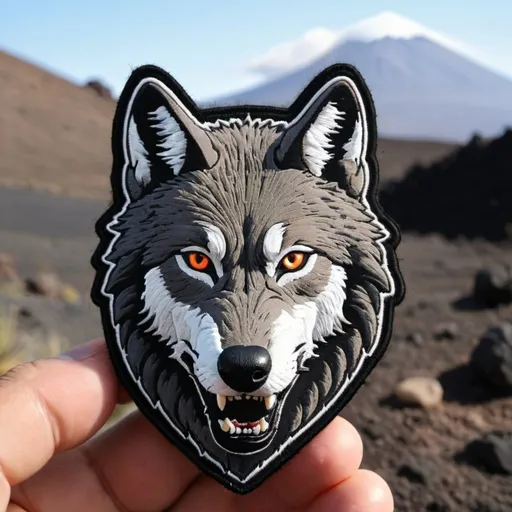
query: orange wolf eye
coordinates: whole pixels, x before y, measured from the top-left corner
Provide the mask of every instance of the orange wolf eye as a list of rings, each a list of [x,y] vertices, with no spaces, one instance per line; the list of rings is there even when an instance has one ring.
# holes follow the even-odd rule
[[[288,271],[296,271],[302,266],[306,259],[305,253],[301,252],[291,252],[284,257],[281,261],[281,265]]]
[[[189,266],[193,269],[198,271],[202,271],[206,270],[211,263],[211,259],[204,254],[199,252],[192,252],[187,254],[187,262]]]

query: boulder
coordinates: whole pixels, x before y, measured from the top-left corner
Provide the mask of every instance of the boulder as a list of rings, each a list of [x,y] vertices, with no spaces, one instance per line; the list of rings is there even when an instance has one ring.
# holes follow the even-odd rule
[[[495,307],[501,304],[508,304],[512,302],[512,268],[508,265],[503,265],[495,264],[481,269],[475,274],[473,289],[473,297],[476,302],[491,307]]]
[[[497,431],[495,430],[488,433],[480,438],[472,440],[464,449],[463,456],[466,462],[474,466],[479,467],[488,472],[494,474],[512,475],[512,431]]]
[[[476,375],[480,378],[487,384],[497,389],[506,393],[512,393],[512,324],[508,323],[491,325],[484,333],[481,337],[479,343],[472,352],[470,360],[470,365],[473,369]]]

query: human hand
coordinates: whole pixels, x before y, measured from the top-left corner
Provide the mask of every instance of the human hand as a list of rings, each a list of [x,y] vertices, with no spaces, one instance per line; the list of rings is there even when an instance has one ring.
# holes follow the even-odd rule
[[[338,417],[284,467],[252,493],[244,496],[234,494],[203,474],[176,448],[171,445],[138,411],[127,417],[114,427],[90,439],[107,421],[116,403],[130,400],[118,384],[103,340],[95,340],[62,357],[20,365],[0,378],[0,510],[11,512],[111,512],[190,511],[199,512],[264,511],[393,512],[393,500],[388,485],[374,473],[358,469],[362,458],[362,441],[354,427]]]

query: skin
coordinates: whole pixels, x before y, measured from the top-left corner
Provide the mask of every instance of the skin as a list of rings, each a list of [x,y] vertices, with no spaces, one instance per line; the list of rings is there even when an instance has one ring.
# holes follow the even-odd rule
[[[393,512],[393,498],[387,483],[376,474],[359,468],[362,457],[362,441],[354,427],[339,416],[295,457],[253,493],[245,496],[236,495],[202,474],[146,420],[138,413],[134,413],[106,432],[91,438],[107,420],[116,403],[127,402],[128,398],[117,382],[103,340],[94,340],[63,356],[20,365],[0,378],[0,509],[9,512],[90,512],[132,512],[193,511],[226,512],[243,510],[247,512],[274,511],[307,512]]]

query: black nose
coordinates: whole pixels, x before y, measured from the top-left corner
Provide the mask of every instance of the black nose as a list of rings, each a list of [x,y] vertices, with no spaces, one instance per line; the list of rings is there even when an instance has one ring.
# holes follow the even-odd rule
[[[232,389],[241,393],[249,393],[254,391],[261,387],[266,381],[271,370],[271,358],[269,353],[265,348],[258,346],[241,346],[240,345],[225,348],[218,358],[218,370],[221,377],[226,384]]]

